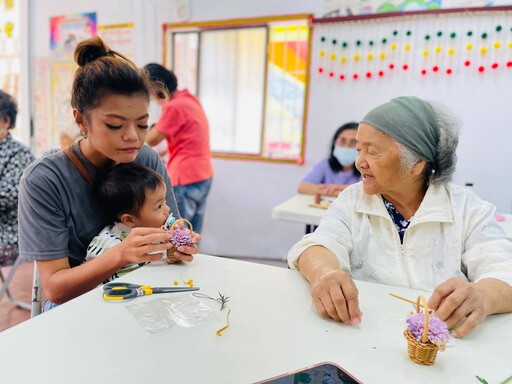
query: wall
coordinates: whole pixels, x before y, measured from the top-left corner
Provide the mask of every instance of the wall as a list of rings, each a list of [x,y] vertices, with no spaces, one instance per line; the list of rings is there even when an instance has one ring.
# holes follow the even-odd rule
[[[204,236],[201,248],[202,252],[218,255],[279,258],[284,259],[287,251],[293,243],[299,239],[304,229],[303,225],[272,220],[271,213],[272,207],[291,197],[295,192],[298,182],[309,164],[304,167],[294,165],[272,164],[257,162],[214,159],[214,166],[216,175],[209,198],[203,232]],[[169,1],[117,0],[76,0],[72,2],[64,0],[32,1],[32,57],[49,57],[49,20],[51,16],[97,11],[98,24],[121,23],[133,20],[138,38],[135,61],[139,66],[151,61],[161,61],[161,32],[159,26],[163,21],[171,22],[172,8]],[[246,1],[233,0],[191,0],[189,4],[190,21],[199,21],[285,14],[321,13],[322,0],[282,0],[277,2],[272,0]]]
[[[512,208],[512,173],[508,168],[512,151],[510,145],[512,134],[508,126],[512,121],[512,111],[509,106],[509,95],[512,84],[511,68],[506,65],[512,58],[511,50],[508,46],[512,35],[509,25],[512,18],[512,13],[496,12],[490,8],[489,12],[458,14],[432,15],[364,20],[340,23],[318,23],[315,27],[312,52],[310,130],[316,125],[324,127],[335,126],[346,118],[361,119],[368,110],[395,97],[403,95],[413,95],[445,103],[462,121],[459,146],[457,151],[458,159],[454,182],[458,184],[473,183],[475,192],[483,198],[494,203],[501,212],[509,212]],[[330,41],[335,38],[350,41],[347,49],[341,48],[341,43],[334,46]],[[309,159],[321,157],[322,153],[315,147],[309,147]],[[340,60],[330,61],[331,53],[348,57],[347,63],[342,64]],[[329,140],[328,132],[324,129],[316,140]],[[494,31],[497,25],[507,25],[505,33]],[[351,73],[359,73],[360,78],[356,80],[351,79]],[[361,59],[357,61],[352,59],[354,53],[360,54]],[[373,72],[373,78],[365,78],[366,71]],[[378,78],[376,70],[383,70],[384,76]],[[346,79],[342,81],[337,77],[341,73],[345,73]],[[355,39],[361,39],[361,46],[355,47]],[[379,44],[384,36],[389,40],[386,44]],[[481,46],[488,48],[484,55],[480,51]],[[396,43],[396,50],[389,49],[392,42]],[[367,54],[373,54],[373,60],[366,60]],[[321,75],[318,71],[319,67],[327,68]],[[332,79],[326,73],[330,71],[336,74]],[[381,52],[386,53],[385,59],[378,58]],[[326,36],[326,42],[321,43],[320,36]],[[392,71],[387,66],[392,63],[396,66]],[[401,68],[406,62],[408,66],[407,72]],[[436,73],[431,70],[436,65],[440,68]],[[431,54],[424,56],[424,49],[428,49]],[[428,40],[423,37],[430,34],[434,37]],[[481,66],[485,69],[481,74],[477,69]],[[499,66],[495,70],[490,66],[495,63]],[[434,47],[440,48],[440,53],[435,53]],[[474,46],[471,50],[467,50],[467,44]],[[446,72],[447,68],[453,71],[449,76]],[[392,36],[391,30],[398,33],[396,37]],[[411,35],[405,37],[405,31],[409,31]],[[472,31],[472,35],[468,38],[467,31]],[[487,38],[480,38],[485,31]],[[369,47],[368,40],[375,44]],[[421,69],[427,70],[422,76]],[[438,31],[442,33],[441,37],[437,36]],[[406,52],[405,46],[411,47]]]
[[[294,195],[300,179],[315,163],[327,154],[332,133],[337,126],[348,120],[361,118],[363,113],[368,109],[364,104],[364,92],[357,97],[361,106],[354,110],[343,108],[343,100],[326,100],[321,86],[312,81],[310,88],[306,157],[306,162],[303,166],[246,161],[214,159],[215,177],[208,203],[201,247],[202,252],[216,255],[258,257],[284,259],[290,246],[300,238],[304,231],[304,225],[272,220],[271,211],[273,207]],[[104,1],[96,0],[80,1],[53,0],[38,1],[32,0],[32,57],[47,57],[49,53],[49,17],[76,12],[98,11],[98,24],[134,21],[138,40],[136,61],[140,66],[150,61],[161,61],[161,35],[159,26],[161,21],[170,21],[172,11],[169,1],[153,0],[114,0]],[[323,0],[245,0],[190,0],[190,21],[202,21],[270,15],[306,13],[322,14]],[[510,203],[511,179],[511,173],[506,167],[507,158],[504,154],[499,163],[489,169],[478,166],[495,148],[478,144],[483,135],[475,139],[464,138],[461,143],[460,169],[466,171],[455,179],[460,182],[473,181],[478,192],[484,182],[500,196],[483,193],[484,198],[492,200],[500,199],[499,211],[510,212]],[[506,134],[503,143],[512,143],[512,134],[507,129],[500,134]],[[494,123],[501,127],[511,120],[502,120],[496,117]],[[486,178],[468,180],[477,172]],[[509,182],[495,185],[496,180]],[[490,179],[491,171],[496,179]]]

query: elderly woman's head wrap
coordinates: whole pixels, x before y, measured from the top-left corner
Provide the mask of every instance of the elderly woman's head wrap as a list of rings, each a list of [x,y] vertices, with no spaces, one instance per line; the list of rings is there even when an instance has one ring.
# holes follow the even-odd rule
[[[408,96],[395,98],[390,101],[375,108],[366,114],[360,123],[365,123],[387,134],[401,144],[412,150],[425,160],[435,165],[437,158],[436,150],[440,135],[440,130],[432,106],[427,102],[417,97]]]

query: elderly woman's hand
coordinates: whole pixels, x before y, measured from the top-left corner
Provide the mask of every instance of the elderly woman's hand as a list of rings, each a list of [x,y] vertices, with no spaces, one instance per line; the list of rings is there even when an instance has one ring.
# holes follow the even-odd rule
[[[449,328],[459,325],[452,333],[452,336],[459,338],[466,336],[491,313],[490,304],[486,293],[487,289],[478,283],[471,283],[458,278],[452,278],[436,287],[428,303],[429,308],[434,309],[436,316],[445,321]]]
[[[359,308],[358,299],[358,291],[356,286],[348,273],[344,271],[334,270],[324,274],[312,284],[312,292],[313,302],[318,312],[323,316],[348,324],[359,324],[362,318],[362,314]]]

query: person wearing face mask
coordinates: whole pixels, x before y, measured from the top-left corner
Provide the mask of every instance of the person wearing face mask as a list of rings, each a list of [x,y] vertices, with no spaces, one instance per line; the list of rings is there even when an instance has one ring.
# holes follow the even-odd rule
[[[349,122],[338,128],[333,137],[332,141],[330,154],[329,158],[324,159],[317,163],[313,168],[301,181],[298,187],[298,193],[328,196],[336,196],[348,186],[361,180],[361,175],[354,165],[357,156],[356,145],[356,136],[358,124],[354,122]]]

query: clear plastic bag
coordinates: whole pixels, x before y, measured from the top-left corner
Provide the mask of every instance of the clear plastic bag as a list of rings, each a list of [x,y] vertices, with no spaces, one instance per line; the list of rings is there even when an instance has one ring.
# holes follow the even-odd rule
[[[214,324],[218,318],[213,309],[206,304],[201,302],[191,295],[177,295],[172,297],[158,298],[144,302],[135,302],[126,304],[126,308],[135,318],[143,330],[151,334],[160,332],[168,329],[175,325],[187,328],[202,325]]]
[[[150,334],[157,333],[170,328],[174,324],[166,319],[165,313],[162,309],[162,306],[157,299],[146,302],[134,302],[130,303],[125,306],[128,311],[130,311],[142,329]]]
[[[171,299],[163,299],[162,302],[167,313],[168,317],[172,318],[176,324],[182,327],[191,327],[199,325],[205,325],[214,323],[216,319],[214,312],[208,305],[191,296],[183,296],[179,297],[174,297]]]

